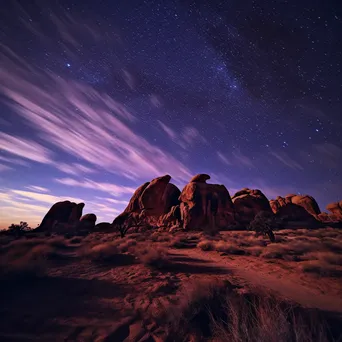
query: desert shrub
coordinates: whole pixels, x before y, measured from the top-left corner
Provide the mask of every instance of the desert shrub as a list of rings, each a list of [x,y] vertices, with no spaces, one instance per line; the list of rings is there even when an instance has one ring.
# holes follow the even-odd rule
[[[245,249],[245,253],[248,255],[255,256],[260,256],[264,250],[264,248],[263,247],[255,246],[251,246],[253,247],[249,247]]]
[[[17,236],[23,235],[26,232],[30,231],[32,229],[28,226],[27,222],[22,221],[18,224],[12,224],[8,227],[8,231],[9,233],[14,235]]]
[[[52,260],[59,259],[63,257],[54,246],[41,239],[33,239],[31,240],[19,240],[11,243],[1,250],[0,274],[2,278],[6,278],[15,279],[19,278],[26,279],[38,277],[44,275],[47,267],[48,260]]]
[[[245,254],[245,251],[237,246],[228,242],[222,241],[220,241],[214,244],[214,248],[216,251],[223,252],[228,254],[232,254],[241,255]]]
[[[335,277],[339,278],[342,277],[342,270],[338,269],[334,266],[322,260],[316,260],[312,261],[306,262],[302,265],[302,270],[307,273],[311,273],[322,277]]]
[[[120,243],[118,247],[121,252],[124,252],[133,251],[133,248],[131,248],[137,244],[137,242],[133,239],[127,239]]]
[[[260,211],[250,223],[248,228],[251,230],[255,231],[257,235],[267,235],[269,238],[271,242],[275,242],[275,237],[273,232],[273,228],[274,229],[278,228],[278,224],[276,220],[276,218],[274,214],[266,211]]]
[[[107,243],[102,243],[91,246],[88,246],[79,253],[83,257],[89,258],[93,261],[105,262],[114,261],[118,254],[120,254],[116,242],[105,242]]]
[[[197,247],[204,251],[209,251],[214,250],[214,245],[213,241],[209,240],[201,240],[197,245]]]
[[[188,285],[182,292],[183,296],[179,297],[178,302],[160,311],[158,319],[169,322],[168,341],[193,340],[209,340],[239,342],[243,341],[250,342],[256,342],[260,341],[271,342],[275,341],[279,342],[306,341],[310,342],[335,340],[341,335],[341,331],[336,323],[336,327],[330,318],[317,310],[309,310],[284,301],[265,293],[237,293],[229,282],[197,282]]]
[[[158,248],[154,248],[148,249],[148,250],[145,248],[138,251],[137,255],[139,259],[143,264],[152,268],[161,269],[166,267],[170,265],[168,254],[166,249]]]

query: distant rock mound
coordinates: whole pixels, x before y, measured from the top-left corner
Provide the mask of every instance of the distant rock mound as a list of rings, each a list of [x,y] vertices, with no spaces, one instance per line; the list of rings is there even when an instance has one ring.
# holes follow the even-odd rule
[[[109,232],[113,231],[113,228],[111,223],[107,222],[101,222],[97,224],[96,224],[94,228],[94,231],[99,232]]]
[[[249,224],[255,217],[258,213],[262,211],[267,212],[272,212],[270,204],[266,196],[258,189],[254,189],[244,188],[236,193],[232,198],[236,214],[237,220],[242,224]]]
[[[312,196],[306,195],[299,195],[291,194],[284,197],[279,196],[274,200],[270,200],[270,204],[273,212],[280,218],[284,221],[299,225],[315,226],[319,224],[319,216],[321,213],[320,209],[316,201]]]
[[[41,223],[37,229],[37,231],[57,231],[61,230],[76,226],[81,218],[83,209],[85,205],[84,203],[77,204],[73,202],[67,201],[61,201],[63,202],[58,202],[53,205],[43,219]]]
[[[342,221],[342,200],[338,202],[335,202],[331,203],[326,206],[326,209],[331,212],[331,213],[338,221]]]
[[[183,189],[179,198],[180,202],[180,212],[183,229],[188,230],[216,230],[227,229],[236,224],[233,204],[229,193],[224,185],[212,184],[207,184],[206,181],[211,177],[202,173],[193,177],[187,185]]]
[[[94,229],[97,218],[97,217],[95,214],[91,213],[82,216],[78,225],[78,229],[92,230]]]

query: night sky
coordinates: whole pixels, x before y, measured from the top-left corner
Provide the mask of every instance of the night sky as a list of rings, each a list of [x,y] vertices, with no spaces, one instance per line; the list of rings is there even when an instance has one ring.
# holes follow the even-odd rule
[[[327,203],[342,199],[342,86],[341,63],[342,11],[338,1],[288,0],[232,1],[132,1],[86,1],[25,1],[4,1],[0,14],[0,229],[23,220],[35,227],[53,203],[63,198],[86,203],[84,213],[94,212],[100,221],[110,221],[123,210],[135,188],[157,176],[170,174],[175,184],[181,188],[195,173],[209,173],[215,183],[225,184],[231,194],[244,187],[259,188],[270,198],[291,193],[309,194],[315,197],[323,210]]]

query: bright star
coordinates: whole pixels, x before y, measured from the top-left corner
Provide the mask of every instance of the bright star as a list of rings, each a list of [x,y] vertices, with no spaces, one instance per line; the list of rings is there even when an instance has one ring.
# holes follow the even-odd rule
[[[71,66],[71,64],[67,63],[66,65],[69,69]]]

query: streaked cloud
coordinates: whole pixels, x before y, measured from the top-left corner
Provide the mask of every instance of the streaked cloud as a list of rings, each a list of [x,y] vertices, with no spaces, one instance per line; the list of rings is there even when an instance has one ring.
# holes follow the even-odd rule
[[[52,152],[45,147],[31,140],[15,137],[5,133],[0,132],[0,149],[7,152],[26,159],[41,163],[48,164],[52,164]],[[1,79],[1,72],[0,77]]]
[[[50,190],[46,188],[39,186],[32,185],[25,187],[30,190],[35,191],[41,192],[43,193],[50,192]]]
[[[45,145],[53,145],[55,149],[62,151],[87,164],[132,179],[160,176],[162,174],[171,173],[174,178],[189,179],[190,171],[180,162],[170,154],[149,142],[134,131],[135,125],[138,120],[128,108],[105,93],[100,92],[88,85],[62,78],[56,75],[36,70],[34,80],[30,76],[32,72],[31,67],[23,63],[15,64],[12,58],[2,50],[0,72],[0,90],[11,104],[12,109],[26,120],[30,124],[42,143],[8,135],[2,132],[0,136],[0,142],[2,149],[12,154],[28,159],[42,163],[57,165],[57,161],[53,160],[53,154]],[[195,129],[188,128],[186,137],[189,142],[193,142],[199,137]]]
[[[110,193],[113,196],[119,196],[125,194],[131,194],[137,189],[130,187],[122,186],[109,183],[100,182],[96,182],[89,179],[86,179],[82,181],[77,180],[70,178],[63,178],[59,179],[55,179],[55,181],[61,184],[71,186],[92,189]]]
[[[293,158],[289,156],[286,152],[278,151],[270,151],[269,154],[284,165],[294,170],[302,170],[304,169],[302,165],[301,165]]]
[[[57,169],[63,172],[71,175],[78,176],[83,173],[87,173],[87,174],[96,172],[97,171],[93,169],[78,163],[66,164],[61,163],[55,165]]]

